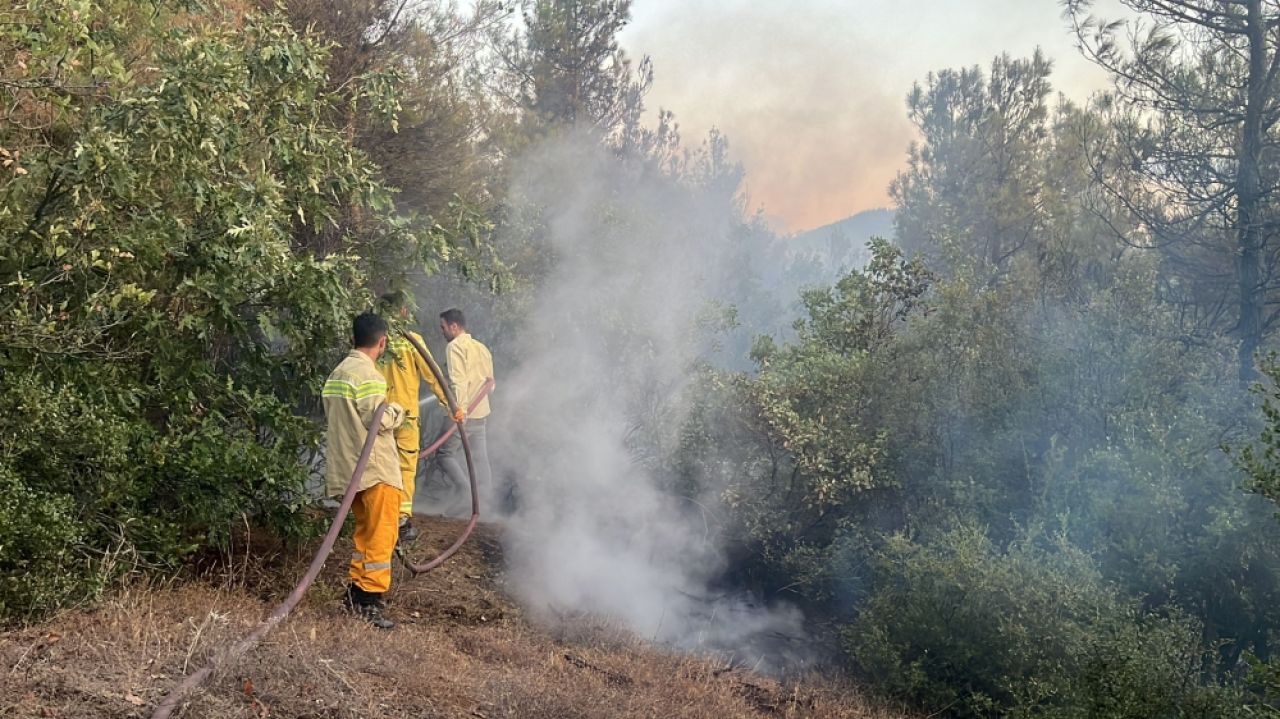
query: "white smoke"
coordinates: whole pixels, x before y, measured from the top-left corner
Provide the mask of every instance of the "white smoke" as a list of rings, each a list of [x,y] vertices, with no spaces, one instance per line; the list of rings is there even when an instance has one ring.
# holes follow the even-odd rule
[[[550,258],[545,277],[521,302],[520,321],[512,324],[513,367],[500,367],[490,444],[495,477],[513,477],[517,485],[518,509],[506,519],[509,585],[533,614],[548,617],[585,613],[620,623],[640,636],[680,647],[737,652],[740,659],[754,664],[766,640],[774,656],[778,638],[802,635],[800,612],[788,607],[764,607],[746,597],[715,597],[711,587],[725,566],[709,514],[716,511],[718,488],[672,487],[670,467],[680,441],[679,430],[690,409],[686,396],[697,363],[709,356],[718,339],[704,319],[742,284],[742,251],[731,242],[738,211],[730,190],[715,186],[714,172],[689,171],[702,179],[679,184],[647,162],[622,160],[587,137],[565,137],[544,143],[524,157],[509,193],[517,213],[508,220],[522,240],[505,239],[518,259],[527,237],[535,237],[529,257]]]

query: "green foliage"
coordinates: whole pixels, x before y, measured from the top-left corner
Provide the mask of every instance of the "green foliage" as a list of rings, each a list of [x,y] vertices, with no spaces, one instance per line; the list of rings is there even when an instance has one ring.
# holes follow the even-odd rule
[[[1238,669],[1246,652],[1271,657],[1280,588],[1280,530],[1262,503],[1246,494],[1220,446],[1250,432],[1252,403],[1236,382],[1235,341],[1190,333],[1184,308],[1168,300],[1163,259],[1115,239],[1134,222],[1124,211],[1096,205],[1089,159],[1103,118],[1067,105],[1049,111],[1043,62],[999,59],[990,72],[941,73],[908,100],[925,139],[899,183],[898,242],[923,250],[923,264],[875,246],[871,263],[828,290],[808,293],[794,343],[762,338],[755,347],[756,374],[717,374],[690,425],[690,447],[712,448],[686,458],[680,472],[692,486],[720,488],[731,513],[726,526],[736,578],[767,593],[796,598],[837,621],[859,623],[850,650],[885,685],[935,711],[955,702],[974,713],[1050,708],[1062,716],[1160,716],[1174,708],[1158,704],[1162,693],[1193,707],[1231,699],[1214,684]],[[926,622],[932,607],[912,607],[913,595],[942,592],[960,626]],[[978,539],[931,533],[947,526],[983,527]],[[1052,527],[1055,541],[1026,544],[1026,527]],[[1085,596],[1062,595],[1062,611],[1049,612],[1053,598],[1078,584]],[[948,665],[931,667],[924,650],[948,653]],[[960,581],[973,564],[984,589]],[[1039,597],[1005,597],[1024,584]]]
[[[1249,706],[1255,716],[1274,718],[1280,716],[1280,662],[1267,662],[1253,655],[1246,655],[1245,658],[1249,669],[1248,684],[1254,697]]]
[[[798,342],[780,349],[765,337],[752,352],[761,369],[757,377],[744,387],[748,409],[759,429],[790,460],[773,463],[767,477],[753,473],[743,474],[725,490],[730,506],[738,508],[751,536],[761,540],[775,534],[798,540],[810,529],[818,527],[830,512],[845,506],[866,491],[894,483],[879,468],[885,449],[885,438],[878,416],[894,399],[892,393],[882,392],[883,368],[892,361],[886,357],[895,328],[920,307],[930,279],[918,263],[905,261],[897,249],[885,241],[872,242],[872,258],[866,270],[853,272],[830,290],[813,290],[802,297],[809,316],[797,324]],[[777,495],[781,483],[787,482],[786,497]]]
[[[327,45],[324,113],[332,123],[345,129],[357,148],[368,154],[387,184],[397,189],[393,198],[397,213],[417,213],[431,218],[428,224],[434,237],[445,240],[425,255],[413,253],[414,245],[382,244],[361,253],[379,261],[380,270],[369,275],[381,290],[396,284],[405,267],[423,265],[428,275],[450,267],[471,281],[486,281],[492,291],[502,287],[506,271],[485,240],[493,225],[485,214],[490,202],[483,185],[493,159],[482,154],[477,135],[493,133],[496,128],[482,127],[479,115],[486,98],[471,95],[461,79],[470,46],[483,26],[494,25],[512,9],[495,0],[468,3],[465,9],[446,3],[419,4],[409,12],[400,0],[349,0],[338,4],[327,0],[294,0],[281,6],[293,28]],[[362,215],[358,207],[339,207],[338,225],[361,225]],[[328,248],[330,232],[305,233],[297,239],[321,249]],[[368,103],[370,96],[385,98],[386,102]],[[412,273],[408,280],[421,280],[420,273]]]
[[[868,579],[871,588],[857,618],[842,634],[852,656],[876,682],[894,694],[952,716],[1140,718],[1145,717],[1218,717],[1230,715],[1233,698],[1224,690],[1201,686],[1200,673],[1205,660],[1196,623],[1185,616],[1145,617],[1104,580],[1088,556],[1061,539],[1027,536],[1001,551],[979,530],[968,526],[923,541],[891,535],[875,555]]]
[[[1262,366],[1263,382],[1254,386],[1254,392],[1263,398],[1262,413],[1264,422],[1256,438],[1250,442],[1231,447],[1235,464],[1248,477],[1244,487],[1274,503],[1280,502],[1280,388],[1280,366],[1274,354]],[[1250,665],[1250,681],[1262,698],[1256,705],[1260,716],[1280,716],[1280,663],[1272,653],[1268,660],[1267,655],[1249,654],[1244,657]]]
[[[84,536],[83,529],[76,520],[74,503],[69,496],[44,492],[31,488],[5,462],[0,462],[0,616],[23,618],[34,609],[56,605],[71,596],[89,593],[95,589],[98,576],[79,553]]]
[[[21,75],[0,90],[10,121],[0,126],[0,145],[11,159],[0,193],[0,365],[6,392],[0,400],[0,474],[14,488],[5,495],[42,505],[19,512],[5,529],[27,539],[4,547],[5,570],[25,589],[8,592],[4,613],[16,617],[74,597],[106,551],[127,551],[145,565],[171,566],[196,548],[224,541],[233,522],[249,514],[285,531],[298,531],[308,467],[302,459],[319,444],[310,414],[319,384],[349,334],[350,316],[366,304],[365,277],[397,278],[414,266],[436,268],[452,251],[449,234],[392,212],[391,194],[374,166],[329,119],[339,114],[325,87],[327,50],[300,36],[278,17],[170,4],[31,2],[0,30],[0,45]],[[376,73],[354,79],[348,102],[378,114],[397,110],[397,75]]]
[[[652,82],[652,69],[646,57],[634,72],[631,61],[619,47],[617,35],[630,20],[630,0],[535,0],[525,4],[524,20],[528,33],[514,53],[523,76],[522,103],[535,127],[561,128],[579,125],[610,134],[627,124],[636,122],[643,108],[641,101]]]
[[[1273,355],[1262,369],[1267,383],[1254,386],[1254,391],[1263,397],[1262,412],[1265,420],[1259,435],[1253,443],[1241,446],[1235,458],[1239,466],[1249,477],[1248,488],[1276,503],[1280,503],[1280,364]]]
[[[1108,203],[1121,206],[1142,221],[1142,232],[1164,260],[1164,280],[1170,300],[1179,304],[1197,334],[1232,333],[1238,340],[1239,378],[1245,382],[1256,380],[1255,355],[1274,325],[1267,309],[1276,299],[1276,256],[1267,249],[1280,191],[1268,150],[1280,137],[1280,77],[1272,69],[1280,60],[1280,43],[1270,29],[1280,22],[1280,13],[1274,3],[1253,0],[1225,5],[1211,0],[1181,0],[1172,3],[1124,0],[1107,10],[1129,14],[1130,18],[1111,21],[1094,15],[1094,0],[1063,0],[1082,51],[1114,79],[1111,92],[1101,96],[1095,104],[1106,117],[1107,152],[1089,157],[1097,172],[1094,184]],[[1106,162],[1107,153],[1119,161]]]
[[[985,274],[1002,269],[1027,242],[1043,239],[1044,214],[1038,210],[1034,187],[1040,182],[1041,158],[1048,135],[1046,131],[1049,61],[1038,53],[1031,59],[1015,60],[1007,56],[996,57],[987,75],[976,67],[929,74],[925,86],[915,85],[908,98],[909,117],[922,132],[923,141],[912,146],[907,169],[894,181],[891,192],[900,209],[895,219],[899,237],[910,251],[929,251],[936,262],[953,269]]]

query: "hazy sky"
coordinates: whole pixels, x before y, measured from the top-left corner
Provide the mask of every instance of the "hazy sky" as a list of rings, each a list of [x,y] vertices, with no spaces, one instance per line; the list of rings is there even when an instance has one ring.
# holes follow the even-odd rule
[[[687,144],[696,144],[713,125],[727,134],[733,154],[746,168],[751,208],[762,208],[778,230],[801,230],[819,226],[862,210],[888,205],[887,186],[903,163],[913,130],[906,117],[904,99],[912,84],[934,69],[987,64],[1000,51],[1023,57],[1039,46],[1054,63],[1054,87],[1077,101],[1105,83],[1105,76],[1077,53],[1058,0],[633,0],[633,24],[622,33],[622,45],[632,56],[651,55],[657,73],[648,106],[673,110]],[[1105,17],[1116,17],[1114,1],[1098,3]]]

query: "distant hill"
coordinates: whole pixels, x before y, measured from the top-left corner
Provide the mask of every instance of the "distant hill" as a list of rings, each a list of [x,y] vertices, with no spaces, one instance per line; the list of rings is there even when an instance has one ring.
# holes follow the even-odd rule
[[[787,243],[794,256],[805,255],[819,260],[825,267],[851,269],[862,266],[866,259],[866,242],[874,236],[892,239],[894,212],[888,209],[875,209],[861,212],[849,217],[821,227],[794,235]]]
[[[780,238],[768,232],[749,236],[743,246],[744,256],[743,278],[730,302],[736,308],[739,325],[732,337],[725,340],[723,351],[717,360],[722,366],[743,371],[752,371],[756,366],[747,359],[754,339],[759,335],[767,335],[782,343],[794,340],[794,320],[806,313],[802,300],[803,291],[832,286],[852,271],[862,269],[869,258],[865,243],[873,236],[892,238],[894,211],[876,208],[815,229]]]

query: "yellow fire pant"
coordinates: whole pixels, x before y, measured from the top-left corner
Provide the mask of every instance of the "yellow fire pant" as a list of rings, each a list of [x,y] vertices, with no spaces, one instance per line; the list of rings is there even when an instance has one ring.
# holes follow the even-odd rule
[[[399,489],[381,482],[356,494],[352,507],[355,518],[354,551],[349,570],[350,581],[365,592],[383,593],[389,590],[391,582],[391,569],[393,552],[398,539],[398,510],[402,494]]]
[[[396,431],[395,435],[404,490],[404,496],[399,506],[399,516],[403,518],[411,517],[413,513],[413,502],[420,444],[419,420],[415,418],[406,418],[403,424]]]

